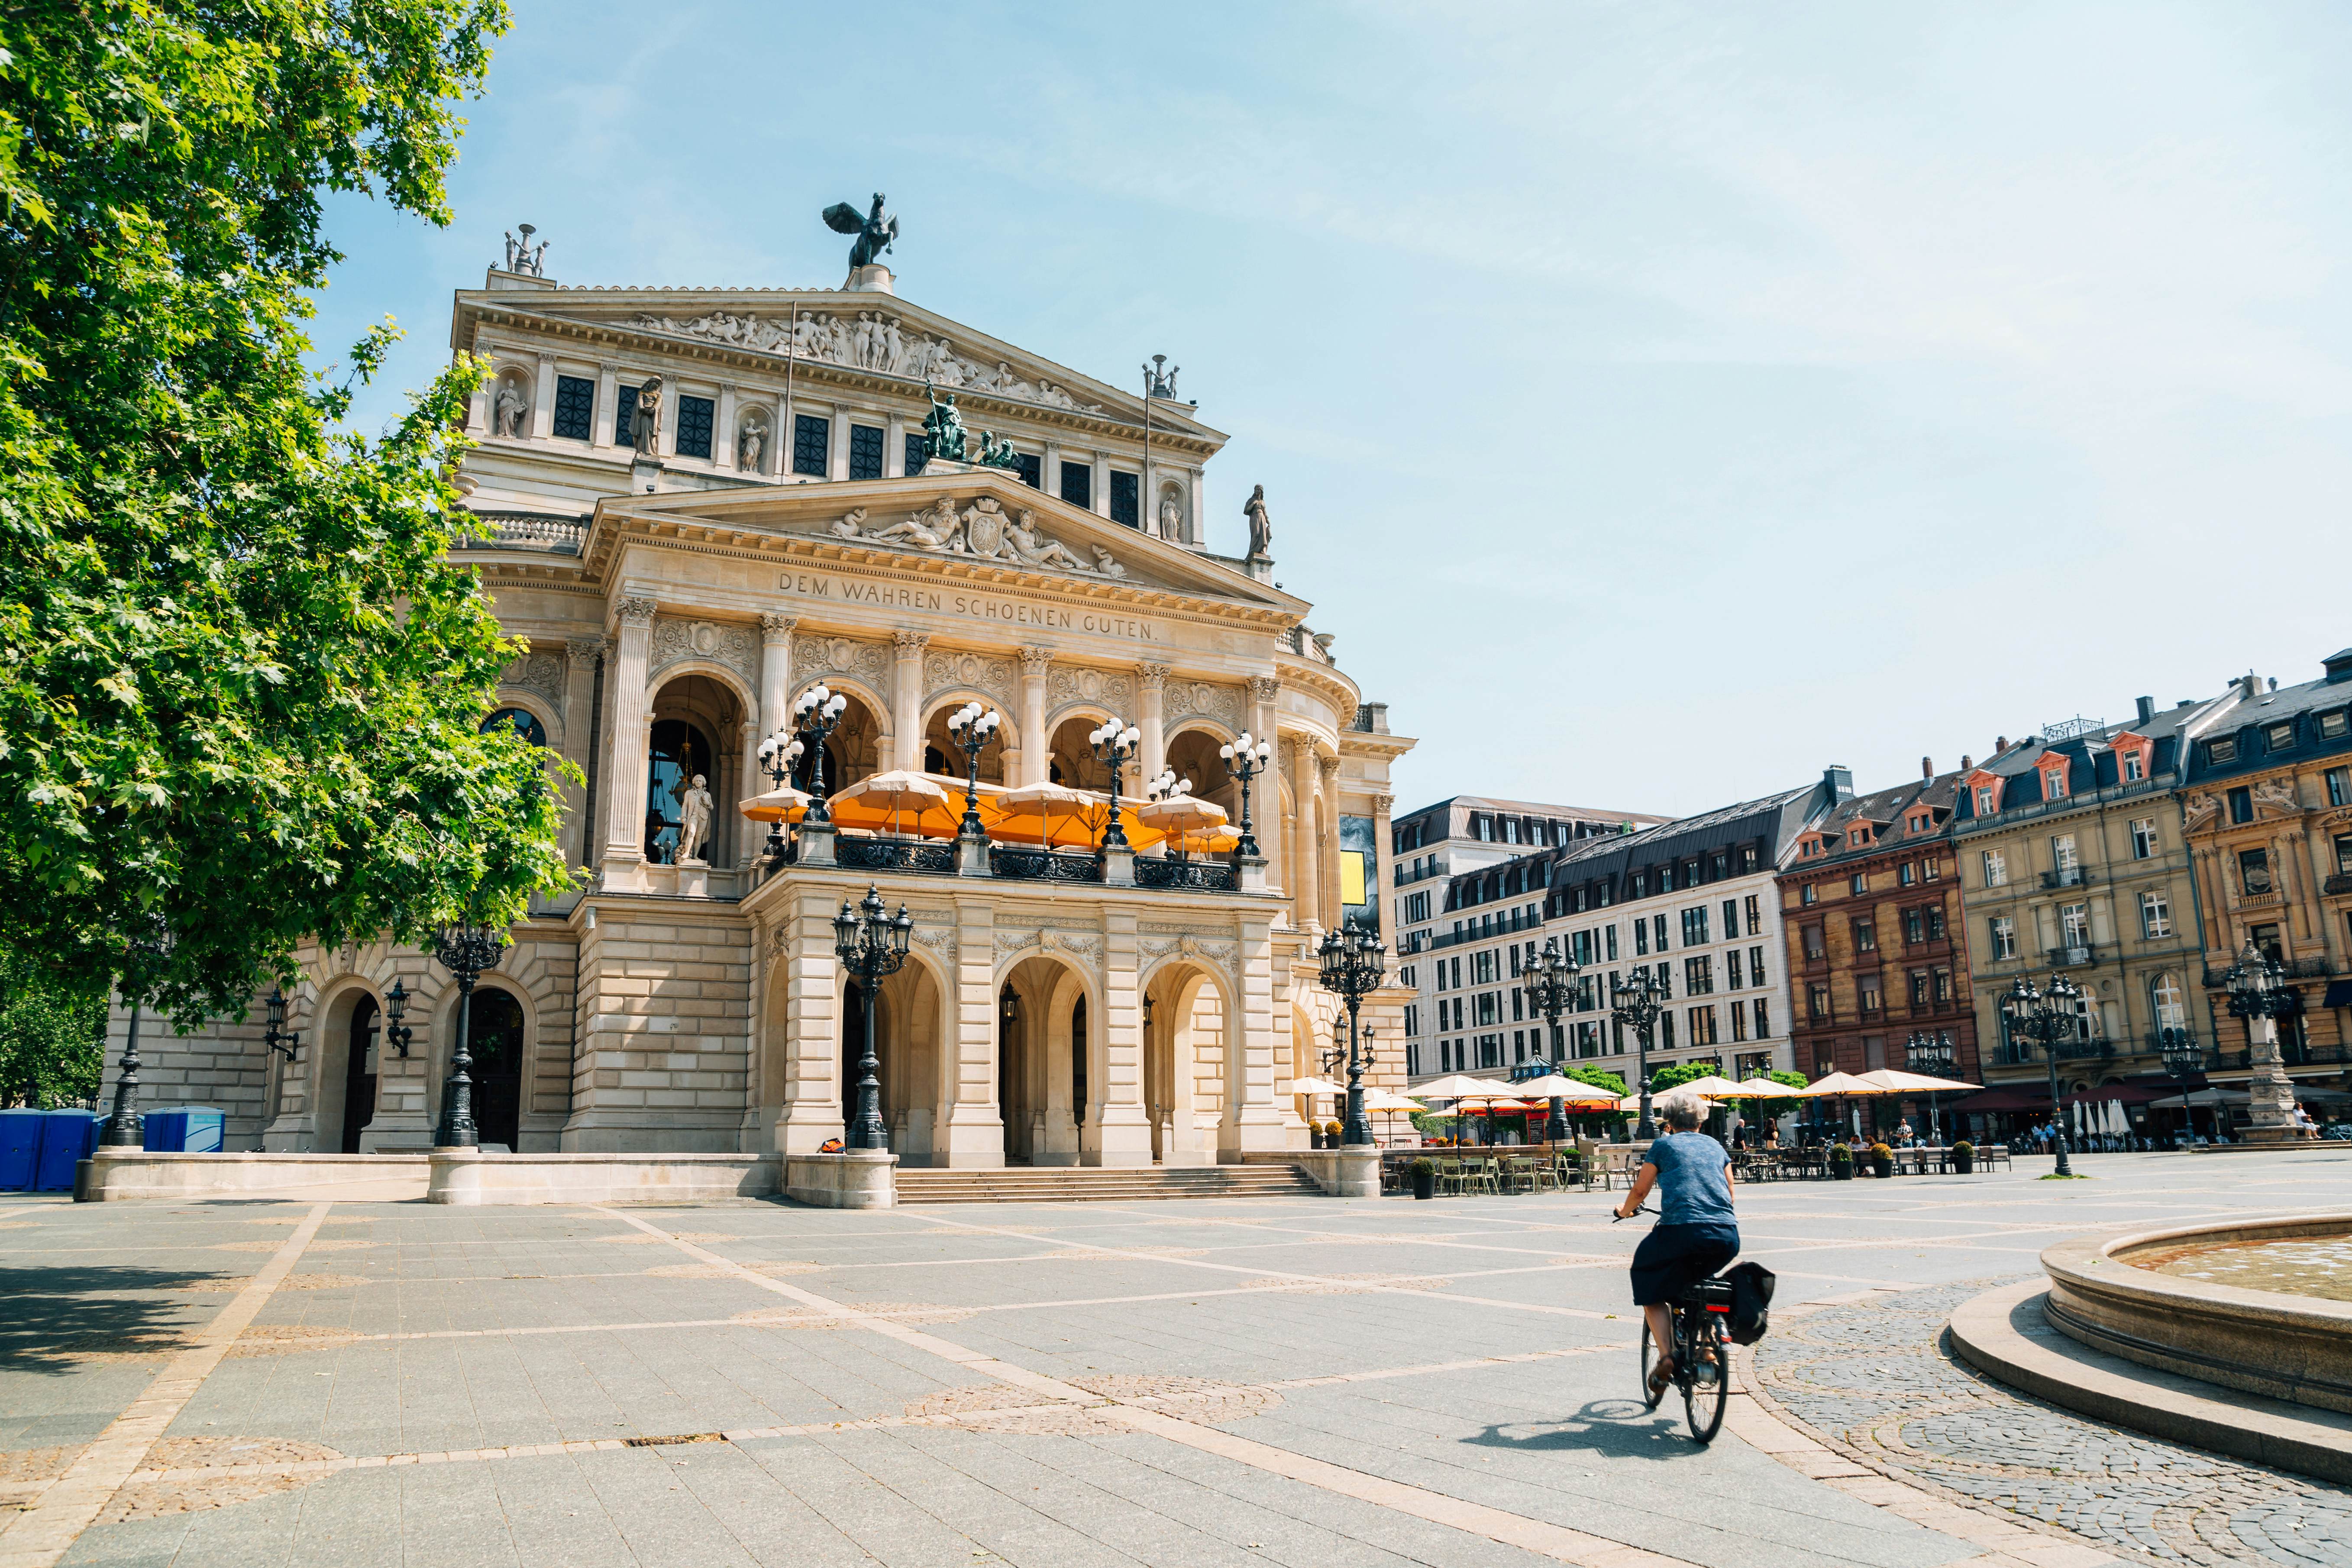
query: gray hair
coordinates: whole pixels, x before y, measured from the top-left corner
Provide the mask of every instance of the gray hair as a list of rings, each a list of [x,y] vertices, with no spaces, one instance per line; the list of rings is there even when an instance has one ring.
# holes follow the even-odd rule
[[[1701,1097],[1686,1089],[1678,1088],[1668,1092],[1657,1103],[1655,1108],[1660,1117],[1675,1131],[1688,1131],[1696,1130],[1705,1119],[1709,1108]]]

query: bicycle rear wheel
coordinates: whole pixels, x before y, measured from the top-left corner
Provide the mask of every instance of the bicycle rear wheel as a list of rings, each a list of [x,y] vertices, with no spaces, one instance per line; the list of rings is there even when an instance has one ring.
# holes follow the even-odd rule
[[[1658,1350],[1653,1340],[1648,1324],[1645,1319],[1641,1333],[1639,1363],[1641,1397],[1645,1409],[1655,1410],[1663,1401],[1664,1388],[1653,1392],[1650,1374],[1659,1358]]]
[[[1720,1428],[1727,1405],[1729,1390],[1729,1357],[1717,1315],[1702,1310],[1692,1313],[1692,1365],[1682,1381],[1687,1422],[1694,1440],[1702,1446],[1710,1443]],[[1706,1374],[1711,1364],[1712,1377]]]

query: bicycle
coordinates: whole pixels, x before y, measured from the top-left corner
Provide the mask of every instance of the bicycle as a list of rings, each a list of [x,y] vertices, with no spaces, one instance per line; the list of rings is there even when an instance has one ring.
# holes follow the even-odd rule
[[[1727,1406],[1730,1377],[1727,1327],[1733,1306],[1734,1289],[1729,1280],[1712,1276],[1686,1289],[1669,1303],[1674,1339],[1672,1352],[1675,1372],[1670,1382],[1682,1392],[1691,1436],[1701,1447],[1710,1443],[1719,1430]],[[1658,1358],[1645,1314],[1642,1331],[1639,1363],[1641,1397],[1645,1410],[1655,1410],[1664,1399],[1664,1388],[1653,1393],[1651,1373]],[[1638,1213],[1656,1213],[1644,1205]]]

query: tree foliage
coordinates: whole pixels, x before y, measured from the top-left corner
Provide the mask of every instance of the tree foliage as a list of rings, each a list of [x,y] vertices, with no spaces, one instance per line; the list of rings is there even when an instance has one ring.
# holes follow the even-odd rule
[[[0,1105],[54,1109],[93,1098],[99,1089],[107,1005],[105,990],[89,984],[77,988],[61,984],[47,965],[26,955],[0,949]]]
[[[373,371],[392,336],[372,333],[339,385],[305,370],[307,302],[338,257],[321,226],[325,192],[364,192],[441,225],[462,99],[480,88],[504,0],[40,0],[0,10],[0,945],[43,956],[69,987],[119,982],[183,1021],[243,1007],[258,971],[289,975],[298,944],[421,935],[467,912],[501,922],[568,878],[555,844],[559,808],[541,757],[511,731],[476,729],[518,644],[502,639],[477,578],[446,563],[457,429],[478,370],[460,362],[374,440],[341,429],[352,382]]]

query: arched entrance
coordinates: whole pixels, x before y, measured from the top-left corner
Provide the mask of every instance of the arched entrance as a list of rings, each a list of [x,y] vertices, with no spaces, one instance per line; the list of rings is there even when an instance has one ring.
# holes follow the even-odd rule
[[[1055,728],[1049,749],[1048,781],[1073,788],[1104,791],[1109,785],[1109,768],[1097,758],[1087,736],[1104,722],[1104,718],[1092,714],[1077,714],[1065,719]]]
[[[941,1039],[942,992],[935,976],[921,963],[911,959],[898,973],[880,980],[873,1002],[880,1109],[888,1146],[909,1167],[946,1163],[946,1152],[940,1124],[941,1107],[949,1103],[953,1086],[946,1081]],[[838,1081],[845,1127],[856,1121],[866,1003],[862,986],[846,979],[843,996]]]
[[[824,783],[828,795],[882,769],[884,731],[872,708],[857,692],[831,688],[846,700],[844,710],[824,748]],[[794,787],[810,790],[816,773],[816,752],[811,748],[795,762],[793,781]]]
[[[1171,963],[1153,973],[1144,990],[1144,1095],[1154,1163],[1165,1165],[1191,1166],[1213,1164],[1228,1099],[1229,1018],[1222,993],[1208,973],[1193,963]]]
[[[1076,1164],[1079,1160],[1087,1082],[1087,995],[1077,973],[1055,958],[1033,956],[1017,963],[1006,973],[1000,987],[997,1045],[998,1095],[1007,1163],[1040,1165]]]
[[[362,1135],[373,1116],[378,1079],[377,1047],[379,1007],[373,995],[360,1000],[353,1008],[347,1036],[343,1097],[338,1148],[344,1153],[360,1153]]]
[[[497,986],[479,986],[471,998],[467,1039],[474,1117],[480,1143],[501,1145],[512,1152],[516,1147],[521,1102],[525,1046],[524,1013],[520,1002],[510,993]]]
[[[708,789],[716,766],[716,751],[710,736],[701,726],[684,719],[656,720],[651,726],[648,764],[647,805],[644,848],[648,864],[674,864],[677,847],[682,801],[697,777],[702,777]]]

